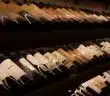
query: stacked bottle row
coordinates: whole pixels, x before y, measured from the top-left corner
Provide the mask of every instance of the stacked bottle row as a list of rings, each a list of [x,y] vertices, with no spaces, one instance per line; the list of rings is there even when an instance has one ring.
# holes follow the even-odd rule
[[[99,75],[81,84],[74,92],[71,96],[109,96],[110,94],[110,71],[107,71],[105,72],[101,75]]]
[[[64,8],[57,6],[49,6],[51,5],[47,6],[42,6],[39,4],[33,1],[35,3],[29,3],[17,2],[16,0],[16,3],[12,1],[13,2],[11,2],[7,4],[3,2],[0,2],[0,22],[3,23],[7,21],[7,20],[12,21],[18,24],[21,21],[25,21],[31,24],[33,21],[44,22],[42,21],[49,22],[53,22],[51,21],[57,22],[61,22],[59,21],[66,22],[75,22],[73,21],[82,22],[97,23],[108,22],[110,19],[110,17],[108,16],[103,15],[105,14],[98,14],[98,15],[94,13],[90,12],[87,12],[82,10],[76,9],[78,10],[71,8]]]
[[[57,46],[53,48],[45,48],[47,47],[42,48],[32,49],[19,51],[6,53],[2,54],[1,52],[0,57],[0,91],[6,93],[5,91],[10,92],[11,96],[13,94],[23,93],[33,89],[39,88],[43,86],[54,82],[70,76],[72,74],[76,74],[86,70],[98,64],[102,65],[104,61],[109,61],[110,55],[110,40],[108,37],[107,39],[97,40],[90,42],[92,41],[88,41],[81,43],[83,44],[72,44],[72,43],[67,45]]]

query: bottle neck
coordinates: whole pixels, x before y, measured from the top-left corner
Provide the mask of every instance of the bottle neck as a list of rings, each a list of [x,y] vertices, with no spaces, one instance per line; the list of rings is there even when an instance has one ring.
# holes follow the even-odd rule
[[[5,60],[10,58],[8,58],[8,57],[1,53],[0,54],[0,63]]]
[[[43,55],[48,52],[48,48],[44,47],[45,48],[40,48],[36,50],[39,52]]]
[[[20,55],[24,57],[26,57],[26,55],[30,54],[30,52],[26,50],[23,50],[19,52]]]
[[[8,55],[8,57],[17,62],[18,62],[19,59],[24,57],[20,54],[18,53],[20,52],[9,52]]]
[[[74,50],[75,49],[72,44],[68,44],[67,46],[68,46],[70,50]]]
[[[18,0],[14,0],[14,1],[17,5],[21,6],[25,4],[23,1]]]
[[[95,44],[91,41],[87,41],[83,42],[83,45],[86,47],[92,45],[93,45]]]
[[[62,45],[64,46],[60,47],[66,51],[69,51],[70,50],[68,46],[66,45]]]

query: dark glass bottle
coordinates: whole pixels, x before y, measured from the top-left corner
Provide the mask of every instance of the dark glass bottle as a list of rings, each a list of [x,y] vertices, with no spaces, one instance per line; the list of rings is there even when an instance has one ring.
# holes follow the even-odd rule
[[[87,55],[86,57],[88,57],[90,62],[89,66],[91,67],[91,64],[92,66],[97,64],[97,65],[101,63],[103,61],[104,55],[103,57],[104,53],[102,52],[103,51],[99,49],[95,44],[90,41],[85,41],[87,42],[83,42],[82,45],[83,46],[85,47],[84,51],[85,51]],[[79,45],[78,49],[80,47]],[[90,51],[88,51],[88,50],[89,50]],[[87,51],[87,52],[86,52],[86,51]]]
[[[35,52],[35,55],[33,55],[37,58],[39,58],[40,54],[43,56],[42,59],[45,58],[47,61],[47,63],[44,62],[44,63],[54,74],[54,78],[55,80],[60,79],[62,78],[63,74],[62,70],[59,68],[59,63],[58,65],[57,60],[55,60],[54,56],[50,53],[48,48],[40,48],[38,51],[41,53]],[[44,61],[45,61],[45,60],[44,59]],[[43,63],[43,62],[42,61],[42,63]]]
[[[6,15],[2,16],[0,16],[1,20],[1,23],[4,25],[12,25],[16,24],[16,22],[12,20]]]
[[[102,92],[98,95],[101,96],[109,96],[110,94],[110,85],[106,86],[106,87],[102,89]]]
[[[20,15],[30,24],[31,24],[37,21],[35,18],[35,16],[34,18],[31,14],[30,16],[30,13],[23,10],[19,12]]]
[[[1,64],[0,64],[2,67],[3,68],[6,70],[8,71],[6,72],[10,75],[8,76],[13,76],[13,78],[16,78],[12,80],[16,80],[21,86],[25,88],[26,91],[29,87],[27,86],[30,86],[33,82],[31,78],[29,78],[29,76],[19,67],[9,58],[8,57],[3,55],[4,54],[0,54],[0,56]],[[5,78],[8,80],[10,80],[10,78]],[[17,88],[16,86],[15,89]]]
[[[65,65],[70,71],[72,73],[76,72],[78,69],[77,62],[73,62],[73,57],[72,59],[71,55],[70,55],[65,51],[67,51],[69,50],[63,47],[62,49],[62,46],[58,46],[55,48],[57,51],[58,52],[66,58],[63,62],[64,65],[65,63]]]
[[[109,50],[108,52],[105,48],[106,46],[102,44],[108,42],[109,44],[109,40],[107,39],[97,39],[93,41],[96,45],[98,45],[103,52],[104,53],[104,57],[105,61],[108,61],[110,58],[110,57]]]
[[[32,67],[32,64],[28,61],[18,52],[11,52],[10,51],[9,56],[21,69],[25,71],[30,78],[34,80],[32,81],[35,81],[36,85],[36,88],[38,88],[42,86],[43,78],[43,77],[33,65]],[[34,87],[34,86],[33,85],[33,87]]]
[[[86,91],[81,89],[81,93],[85,95],[86,96],[91,96],[91,94],[90,93]]]
[[[86,89],[90,94],[91,92],[92,96],[99,96],[99,94],[89,87],[87,87]]]
[[[49,48],[49,49],[48,53],[49,52],[53,55],[51,56],[55,56],[54,57],[57,61],[59,69],[61,69],[62,70],[64,75],[67,76],[68,76],[68,75],[70,72],[68,68],[67,68],[63,62],[65,59],[66,61],[66,58],[55,50],[54,48]],[[62,61],[61,58],[64,58]]]
[[[77,57],[77,54],[74,54],[70,48],[66,45],[65,45],[62,47],[65,51],[66,49],[66,53],[67,51],[72,58],[73,65],[74,63],[78,68],[79,71],[83,70],[83,67],[84,63],[81,59]],[[75,55],[76,55],[76,56],[75,57]]]
[[[20,55],[21,53],[23,57],[24,55],[26,59],[35,67],[44,78],[45,81],[44,84],[48,83],[49,79],[53,77],[54,77],[54,76],[53,72],[49,69],[48,68],[48,67],[42,64],[41,65],[39,61],[38,63],[38,60],[33,56],[34,54],[35,53],[31,51],[33,50],[27,50],[23,51],[20,51]]]
[[[20,6],[24,5],[24,2],[21,0],[13,0],[16,4]]]
[[[17,79],[15,79],[11,76],[9,76],[7,77],[1,81],[5,84],[3,85],[1,85],[1,90],[3,90],[5,92],[7,92],[5,93],[13,96],[17,95],[16,96],[22,95],[21,96],[23,95],[23,91],[22,90],[21,91],[22,87],[16,80]],[[5,96],[4,94],[3,96]],[[4,88],[5,88],[5,89],[4,90]]]
[[[76,61],[80,63],[80,65],[79,65],[82,69],[90,67],[88,65],[89,63],[87,58],[77,50],[75,49],[74,48],[71,44],[68,44],[67,47],[70,51],[69,52],[72,56],[76,58]]]
[[[85,44],[83,45],[87,46],[91,46],[91,45],[98,49],[102,54],[99,56],[95,55],[93,56],[95,60],[96,58],[96,62],[100,63],[101,62],[104,60],[104,54],[102,50],[99,48],[101,47],[99,47],[94,43],[92,41],[88,41],[83,43]]]
[[[62,77],[68,76],[69,75],[69,69],[66,66],[64,66],[63,62],[61,62],[54,56],[54,54],[51,53],[56,51],[56,50],[52,48],[47,48],[47,52],[43,55],[46,56],[48,58],[50,57],[50,61],[52,61],[52,63],[54,63],[56,67],[56,69],[58,69],[58,73],[57,70],[56,70],[55,74],[58,74],[59,75],[59,77],[63,78]],[[60,57],[57,57],[60,58]],[[53,71],[54,72],[54,70]],[[46,49],[45,50],[46,50]],[[55,61],[55,62],[54,62]],[[61,75],[61,76],[60,76]]]
[[[11,96],[8,94],[12,94],[10,93],[9,92],[8,88],[6,88],[6,87],[2,82],[1,80],[0,82],[0,96]]]
[[[0,81],[0,88],[2,89],[0,91],[3,90],[3,92],[6,92],[7,95],[8,93],[13,95],[19,94],[19,92],[21,92],[20,88],[21,88],[20,84],[17,82],[17,80],[14,79],[10,74],[8,74],[7,70],[3,69],[0,64],[1,70],[0,70],[0,78],[1,78],[1,81]],[[21,93],[22,94],[22,93]],[[18,96],[18,95],[17,96]]]
[[[92,67],[93,62],[94,61],[92,61],[87,58],[88,57],[84,55],[86,54],[83,54],[78,50],[77,49],[80,44],[81,43],[77,44],[79,43],[75,44],[71,44],[73,43],[69,44],[68,43],[68,48],[69,46],[70,50],[74,51],[72,52],[75,53],[78,57],[79,58],[82,60],[82,65],[85,65],[82,67],[89,68],[91,65]],[[74,50],[74,48],[75,48],[75,49]],[[84,51],[84,50],[83,49],[83,51]]]

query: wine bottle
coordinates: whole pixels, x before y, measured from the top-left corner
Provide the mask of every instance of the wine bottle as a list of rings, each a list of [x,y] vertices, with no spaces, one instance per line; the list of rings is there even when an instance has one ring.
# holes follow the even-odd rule
[[[50,71],[52,74],[54,74],[51,69],[49,68],[49,64],[48,63],[49,63],[49,60],[47,58],[40,53],[41,52],[41,50],[36,50],[35,48],[34,50],[31,50],[31,52],[33,53],[33,55],[37,61],[38,60],[38,61],[41,65],[45,66],[46,69],[51,71]],[[39,52],[40,51],[40,52]]]
[[[29,14],[34,18],[32,19],[37,19],[34,21],[40,21],[40,16],[39,12],[40,14],[39,10],[40,11],[39,7],[36,6],[36,5],[28,3],[30,4],[21,6],[23,9],[23,11],[27,12],[27,14]]]
[[[62,8],[58,8],[55,10],[56,14],[58,14],[59,17],[62,22],[67,22],[68,20],[68,18],[66,18],[65,13],[60,9]]]
[[[16,12],[16,9],[20,9],[18,8],[21,7],[16,4],[14,3],[16,2],[11,2],[7,5],[7,9],[10,10],[8,13],[5,14],[8,16],[9,20],[14,22],[18,24],[20,19],[20,21],[21,21],[25,20]],[[12,12],[12,10],[13,10],[13,11]]]
[[[40,50],[38,50],[39,52],[35,52],[35,55],[34,55],[36,59],[39,59],[40,60],[39,58],[41,58],[43,61],[42,61],[42,64],[45,64],[54,73],[54,77],[53,77],[56,80],[56,79],[59,79],[61,77],[62,71],[59,69],[59,67],[56,65],[56,62],[53,56],[51,55],[51,53],[48,52],[48,50],[45,49],[45,48],[41,48]],[[43,55],[43,54],[45,54]],[[39,53],[40,52],[40,53]],[[42,54],[41,53],[42,53]],[[46,54],[47,53],[47,54]],[[50,56],[50,57],[49,57]],[[52,61],[53,60],[53,61]]]
[[[75,62],[71,56],[72,55],[70,55],[65,51],[69,51],[67,50],[64,48],[64,49],[59,46],[59,48],[57,48],[57,52],[58,52],[62,55],[67,59],[66,62],[68,63],[65,63],[67,68],[69,68],[72,73],[77,71],[78,69],[77,62]],[[64,62],[65,62],[65,61],[64,60]]]
[[[27,20],[29,24],[31,24],[37,20],[27,12],[26,11],[22,11],[18,13]]]
[[[87,14],[80,13],[82,12],[79,10],[74,10],[70,8],[68,8],[68,10],[72,15],[72,19],[75,21],[81,22],[80,23],[85,21],[86,23],[87,19],[86,21]]]
[[[33,83],[32,79],[30,78],[29,77],[23,70],[19,67],[10,59],[6,56],[5,56],[2,54],[0,54],[0,58],[1,62],[0,67],[4,69],[2,70],[7,70],[7,71],[9,75],[14,77],[16,81],[17,80],[21,86],[26,90],[23,91],[27,91],[30,85],[34,84]]]
[[[17,5],[21,6],[25,4],[24,3],[23,0],[13,0],[13,3],[14,1]]]
[[[92,42],[90,42],[94,49],[95,50],[97,51],[97,55],[96,55],[98,58],[99,63],[102,62],[104,62],[107,54],[105,53],[107,52],[105,52],[100,48],[101,47],[96,44]],[[92,47],[91,46],[91,48],[92,48]]]
[[[50,19],[49,21],[53,22],[54,21],[59,22],[57,21],[58,17],[56,13],[55,14],[55,9],[50,7],[51,8],[44,8],[46,7],[42,8],[42,12],[43,11],[48,14],[49,14],[51,18]]]
[[[0,91],[3,90],[4,93],[5,91],[7,95],[8,93],[13,95],[17,95],[18,96],[17,94],[19,94],[19,91],[22,95],[20,88],[22,88],[15,78],[14,78],[9,74],[7,69],[0,65],[0,81],[1,79],[0,84],[1,88],[0,86],[1,90]]]
[[[37,86],[35,87],[40,87],[42,82],[43,77],[41,75],[35,67],[31,65],[31,63],[26,60],[21,54],[18,53],[20,52],[11,52],[10,51],[9,56],[15,63],[16,61],[16,63],[20,68],[26,72],[28,76],[34,80],[37,84],[36,83]]]
[[[80,92],[86,96],[91,96],[93,94],[91,94],[86,90],[87,89],[82,86],[79,87]]]
[[[50,79],[54,78],[54,75],[52,71],[46,66],[38,61],[38,59],[33,56],[34,54],[35,53],[30,50],[24,50],[26,51],[22,51],[19,53],[26,57],[26,58],[30,63],[31,61],[31,63],[40,73],[44,78],[44,84],[45,84],[49,83]]]
[[[104,88],[102,90],[100,94],[100,96],[109,96],[110,94],[110,85],[108,86],[107,86]]]
[[[0,11],[1,9],[0,14],[0,23],[5,24],[14,24],[12,23],[16,24],[12,21],[11,21],[7,15],[7,13],[8,13],[13,10],[10,10],[7,6],[8,4],[3,3],[5,2],[0,2]]]
[[[105,83],[107,86],[106,85],[103,89],[102,87],[102,93],[101,91],[100,96],[105,96],[103,95],[108,96],[110,95],[110,72],[108,71],[107,71],[103,73],[103,78],[105,79]]]
[[[90,60],[80,52],[76,49],[78,48],[74,48],[80,44],[77,45],[76,43],[75,46],[73,44],[69,44],[67,45],[72,52],[73,50],[74,55],[75,53],[77,57],[78,58],[83,62],[88,62]]]
[[[82,84],[83,87],[86,88],[87,91],[93,95],[91,96],[99,96],[100,92],[101,94],[102,88],[103,88],[108,85],[105,84],[105,79],[100,75],[99,75],[95,77]]]
[[[11,11],[7,13],[7,15],[9,17],[9,19],[15,22],[18,24],[18,23],[26,23],[29,22],[30,23],[30,22],[28,18],[27,19],[23,17],[21,14],[19,14],[20,12],[22,13],[23,10],[25,7],[23,5],[22,6],[20,6],[19,5],[14,3],[14,2],[12,2],[7,5],[7,7]],[[23,6],[23,7],[22,6]],[[13,10],[13,11],[12,11]]]
[[[40,61],[39,63],[38,60],[35,59],[32,53],[33,52],[31,52],[28,50],[22,50],[24,51],[20,51],[20,54],[28,60],[39,72],[42,76],[46,77],[46,76],[42,71],[42,70],[46,70],[47,71],[46,67],[45,66],[41,67],[40,65]]]
[[[72,18],[73,16],[69,11],[64,8],[61,8],[62,13],[63,11],[64,16],[68,21],[72,22]]]
[[[23,17],[27,22],[31,24],[33,20],[34,22],[35,20],[29,13],[24,10],[29,7],[27,6],[29,5],[24,4],[20,6],[14,3],[9,3],[11,4],[8,4],[10,10],[10,7],[12,7],[13,11],[11,9],[11,13],[14,13],[12,14],[17,13],[17,15],[19,15]],[[13,9],[13,7],[14,7],[14,8]],[[15,16],[16,16],[16,15],[15,14]]]
[[[82,18],[82,20],[83,18],[85,22],[90,23],[94,23],[95,22],[92,18],[94,17],[91,17],[91,14],[83,11],[84,10],[77,10],[81,16]]]
[[[82,17],[79,13],[80,12],[75,11],[71,9],[68,9],[70,13],[71,12],[73,15],[73,19],[79,22],[83,22],[84,21]]]
[[[72,57],[73,61],[79,68],[79,69],[83,69],[82,68],[84,64],[83,60],[76,55],[78,54],[74,54],[72,50],[70,50],[70,49],[66,44],[65,46],[64,44],[63,49],[66,48],[68,54]]]
[[[49,49],[48,53],[49,51],[54,58],[58,64],[59,65],[59,69],[61,69],[64,75],[67,76],[68,76],[69,72],[70,73],[69,69],[65,66],[64,61],[65,59],[65,63],[67,63],[66,60],[67,59],[53,48],[49,48]]]
[[[100,55],[100,57],[103,63],[104,62],[109,61],[109,57],[110,59],[109,54],[109,53],[104,50],[103,49],[103,45],[99,44],[104,41],[102,40],[97,40],[99,39],[92,41],[94,43],[94,47],[95,46],[104,53],[101,57]]]
[[[97,58],[98,57],[93,55],[93,51],[91,52],[91,49],[89,49],[83,45],[83,43],[79,45],[79,47],[77,49],[73,50],[78,56],[82,58],[82,60],[85,62],[85,66],[86,68],[90,68],[97,61],[98,62],[100,61],[101,62],[101,60],[103,60],[102,57],[104,57],[103,55],[102,56],[100,56],[101,58],[99,59]],[[96,47],[97,50],[99,50],[99,53],[102,51],[99,47],[94,44],[95,47]],[[72,46],[71,45],[69,45],[71,48],[72,49]],[[90,44],[89,45],[90,45]],[[91,53],[90,52],[91,52]],[[97,63],[96,64],[97,64]]]
[[[79,63],[81,64],[78,66],[84,66],[86,62],[85,59],[86,59],[81,53],[74,49],[73,51],[73,47],[71,51],[71,47],[68,46],[70,45],[65,45],[65,47],[70,51],[67,51],[74,59],[75,60]]]
[[[63,68],[65,69],[65,65],[64,67],[60,62],[59,64],[58,60],[50,53],[54,51],[51,49],[47,49],[47,51],[44,55],[50,62],[51,63],[53,67],[52,70],[58,77],[59,79],[61,76],[61,79],[64,75],[65,77],[67,73],[64,73]],[[50,67],[51,67],[51,66],[50,65]]]
[[[99,94],[95,91],[89,87],[86,88],[86,90],[91,94],[93,95],[91,96],[99,96]]]
[[[1,79],[0,81],[0,96],[9,96],[10,93],[9,92],[8,88],[6,88],[6,87],[3,83]]]
[[[108,82],[110,85],[110,71],[107,71],[103,73],[103,77],[107,83]]]
[[[94,44],[88,41],[89,42],[86,42],[81,45],[77,48],[78,50],[79,51],[83,53],[81,54],[84,54],[84,52],[82,52],[85,50],[85,56],[89,58],[89,60],[93,62],[95,65],[96,63],[99,64],[102,60],[103,62],[104,56],[103,57],[104,53],[103,54],[102,50],[99,49],[98,46],[97,46]],[[82,47],[82,48],[81,49],[81,47]],[[82,51],[81,51],[81,50],[82,50]]]
[[[101,48],[105,53],[106,57],[105,55],[107,61],[108,59],[109,61],[110,55],[110,50],[109,45],[110,47],[109,39],[97,39],[96,42]]]

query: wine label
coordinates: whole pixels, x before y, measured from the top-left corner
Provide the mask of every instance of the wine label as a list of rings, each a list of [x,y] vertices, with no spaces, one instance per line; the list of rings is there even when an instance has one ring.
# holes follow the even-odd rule
[[[47,71],[48,69],[47,68],[49,68],[49,65],[50,65],[49,60],[44,56],[41,53],[37,53],[34,56],[36,60],[38,60],[39,63],[40,63],[40,66],[42,66],[43,67],[43,70]],[[45,67],[45,66],[47,66]],[[46,68],[46,67],[48,67]]]
[[[40,67],[45,71],[49,70],[44,66],[44,65],[37,61],[39,60],[37,59],[33,56],[30,54],[29,53],[26,57],[28,61],[29,60],[33,65],[38,65],[36,66]]]
[[[92,51],[88,50],[88,48],[83,45],[81,45],[76,49],[83,54],[83,55],[89,59],[92,59],[93,57],[90,52]]]
[[[89,80],[81,85],[84,87],[90,87],[90,88],[98,93],[100,93],[102,88],[104,88],[106,86],[105,81],[105,79],[99,75],[95,77],[90,80]]]
[[[11,76],[10,75],[9,73],[8,75],[8,72],[6,68],[2,69],[0,69],[0,81],[1,81],[7,77]],[[4,69],[5,69],[5,70],[4,71]]]
[[[103,74],[103,78],[106,79],[104,80],[110,83],[110,74],[109,74],[106,72],[104,72]]]
[[[104,51],[108,53],[109,55],[110,53],[110,43],[106,41],[107,42],[102,42],[99,44],[103,46],[102,49]]]
[[[91,45],[86,48],[90,48],[91,51],[91,55],[93,52],[93,56],[96,55],[98,57],[104,55],[104,53],[95,46],[93,45]]]
[[[39,9],[36,7],[38,6],[34,7],[36,6],[32,4],[23,9],[27,12],[31,14],[29,15],[33,15],[32,16],[37,18],[39,21],[39,15],[37,13]],[[37,8],[37,9],[36,10],[36,8]]]
[[[76,49],[74,51],[73,49],[73,54],[77,56],[76,57],[80,59],[81,61],[86,62],[89,60],[87,57],[86,57],[80,52]]]
[[[57,50],[58,52],[64,56],[69,60],[73,62],[73,57],[72,59],[71,54],[70,56],[67,52],[60,48],[60,49]]]
[[[95,14],[91,15],[95,18],[96,18],[96,21],[100,23],[103,21],[99,18],[100,17]]]
[[[33,56],[42,64],[48,64],[49,60],[44,56],[40,53],[37,53]]]
[[[84,45],[80,45],[78,48],[78,52],[79,51],[83,54],[90,59],[91,59],[95,56],[99,57],[100,56],[104,55],[104,53],[100,50],[98,50],[100,49],[96,47],[98,46],[92,45],[85,47]]]
[[[55,51],[51,54],[55,57],[56,57],[57,60],[62,64],[68,68],[69,68],[74,64],[68,60],[66,60],[68,59],[59,53],[60,52]]]
[[[76,61],[81,64],[83,61],[77,57],[78,56],[74,54],[73,51],[68,51],[68,53],[72,56],[74,61]]]
[[[24,58],[20,58],[19,61],[22,65],[24,70],[26,68],[27,68],[31,70],[31,71],[35,71],[36,70],[35,67],[34,67]]]
[[[7,59],[3,61],[0,65],[0,70],[5,70],[6,72],[6,69],[9,75],[14,77],[16,80],[20,79],[21,76],[22,78],[22,76],[27,74],[20,68],[11,60],[9,59]]]
[[[34,65],[38,65],[39,67],[40,63],[30,54],[29,53],[26,57],[26,59],[32,63]]]
[[[66,61],[66,58],[58,52],[57,51],[53,51],[55,52],[52,52],[52,54],[61,64],[65,59]]]
[[[107,18],[102,15],[99,15],[99,19],[104,21],[107,22],[109,20]]]
[[[53,55],[52,57],[52,54],[48,52],[43,55],[49,60],[50,64],[49,68],[50,67],[52,69],[53,69],[57,68],[57,64],[58,60],[55,59]]]
[[[39,73],[36,69],[36,68],[31,65],[25,58],[20,58],[19,61],[21,65],[21,66],[26,73],[29,74],[30,77],[33,77],[33,71],[37,73]]]

